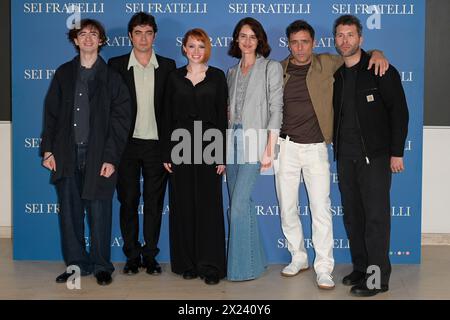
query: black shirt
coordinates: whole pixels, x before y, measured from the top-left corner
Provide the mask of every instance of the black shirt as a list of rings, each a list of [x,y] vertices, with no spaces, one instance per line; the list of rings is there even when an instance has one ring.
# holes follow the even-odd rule
[[[227,125],[227,111],[228,89],[225,75],[222,70],[211,66],[208,67],[205,79],[194,86],[190,80],[186,78],[187,72],[186,66],[174,70],[169,76],[166,88],[164,115],[164,133],[162,141],[164,162],[171,162],[170,156],[172,147],[179,142],[171,142],[171,136],[173,131],[181,128],[186,129],[192,134],[191,145],[200,137],[195,136],[194,129],[194,121],[202,121],[202,128],[203,132],[211,128],[219,129],[222,133],[223,137],[223,156],[225,156],[225,133]],[[224,163],[224,159],[221,159],[220,163]],[[208,144],[211,142],[203,141],[204,143]],[[192,157],[196,152],[192,152]]]
[[[76,84],[75,88],[74,107],[74,113],[73,122],[75,141],[78,144],[87,144],[89,135],[89,116],[90,112],[89,101],[89,95],[88,82],[94,79],[96,70],[96,67],[98,64],[99,59],[98,59],[90,69],[84,67],[79,64]]]
[[[342,108],[340,130],[340,140],[338,153],[340,157],[353,159],[357,160],[363,158],[363,152],[360,128],[357,117],[356,106],[356,89],[357,71],[360,67],[360,62],[350,68],[346,67],[344,73],[343,103]]]

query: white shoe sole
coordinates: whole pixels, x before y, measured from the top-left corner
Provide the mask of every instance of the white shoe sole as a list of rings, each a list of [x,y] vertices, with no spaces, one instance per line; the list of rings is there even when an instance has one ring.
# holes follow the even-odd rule
[[[335,288],[335,285],[331,286],[321,285],[318,284],[318,288],[320,289],[327,290],[331,290]]]
[[[302,272],[306,271],[310,269],[309,265],[308,267],[301,269],[296,273],[294,274],[288,273],[284,273],[283,271],[279,272],[281,273],[281,276],[286,277],[293,277],[301,273]]]

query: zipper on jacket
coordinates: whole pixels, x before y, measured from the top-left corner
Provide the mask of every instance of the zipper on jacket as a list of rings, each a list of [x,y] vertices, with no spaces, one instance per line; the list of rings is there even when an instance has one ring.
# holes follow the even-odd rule
[[[367,166],[368,165],[370,164],[370,161],[367,155],[366,149],[365,146],[364,138],[363,138],[360,124],[358,116],[358,114],[356,114],[356,118],[358,127],[359,128],[362,145],[363,151],[365,158]]]
[[[365,158],[366,164],[369,165],[370,161],[367,155],[364,139],[362,135],[361,127],[360,125],[357,108],[356,107],[356,102],[355,104],[355,108],[357,124],[358,128],[360,132],[360,136],[362,144],[363,151]],[[341,121],[342,112],[343,106],[344,94],[342,94],[341,97],[341,103],[338,118],[339,116],[338,127],[337,125],[336,136],[337,134],[336,143],[336,150],[335,155],[336,161],[338,154],[338,150],[339,132]],[[340,75],[342,79],[343,86],[342,87],[342,93],[344,90],[345,84],[345,80],[341,69],[340,74]],[[357,99],[354,100],[357,101]]]
[[[338,156],[338,152],[339,136],[339,131],[342,118],[342,112],[344,95],[343,93],[345,85],[344,76],[343,78],[342,69],[340,72],[340,75],[342,79],[342,88],[341,93],[342,91],[341,98],[340,108],[339,110],[337,127],[336,132],[336,146],[332,146],[336,148],[335,151],[335,159],[333,160],[337,160]]]
[[[359,119],[357,105],[357,91],[356,89],[355,96],[355,108],[356,120],[359,131],[360,136],[362,144],[363,151],[365,158],[367,166],[368,165],[370,164],[370,161],[367,155],[364,138],[362,134],[362,132]],[[358,76],[358,73],[357,74]]]

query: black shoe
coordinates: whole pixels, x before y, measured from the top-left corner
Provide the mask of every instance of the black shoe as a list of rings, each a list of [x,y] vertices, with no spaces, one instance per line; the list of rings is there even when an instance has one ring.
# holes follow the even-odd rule
[[[353,272],[343,278],[342,283],[347,286],[354,286],[360,284],[364,281],[366,277],[366,273],[359,271],[353,271]]]
[[[112,278],[110,273],[105,271],[99,271],[99,272],[95,274],[96,280],[97,278],[97,283],[100,285],[108,285],[112,282]]]
[[[123,273],[129,275],[133,275],[138,273],[139,272],[139,268],[141,264],[139,257],[138,259],[133,259],[127,260],[127,261],[123,269]]]
[[[56,278],[56,282],[59,283],[66,283],[69,277],[73,275],[74,273],[75,272],[71,273],[65,272],[61,274],[57,277]]]
[[[363,284],[356,285],[351,288],[350,293],[355,296],[360,297],[366,297],[373,296],[379,293],[388,291],[389,290],[388,285],[381,285],[380,289],[373,288],[375,289],[370,289],[368,288],[366,283],[361,283]]]
[[[154,259],[151,261],[144,263],[144,267],[146,268],[146,273],[153,275],[158,275],[162,273],[162,269],[158,262]]]
[[[214,285],[219,283],[220,281],[219,276],[216,274],[211,274],[204,277],[204,282],[209,285]]]
[[[183,273],[183,278],[187,280],[194,279],[198,277],[198,275],[196,271],[194,270],[188,270]]]

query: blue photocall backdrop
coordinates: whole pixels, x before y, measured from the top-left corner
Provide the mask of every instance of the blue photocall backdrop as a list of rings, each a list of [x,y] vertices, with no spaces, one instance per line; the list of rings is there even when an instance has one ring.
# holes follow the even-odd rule
[[[106,59],[129,52],[132,48],[127,35],[127,24],[133,13],[143,10],[155,16],[159,28],[154,48],[159,54],[175,59],[178,67],[187,63],[180,50],[181,38],[187,30],[196,27],[204,28],[211,37],[213,49],[210,64],[226,70],[238,61],[226,55],[234,26],[242,17],[251,16],[259,20],[267,31],[272,49],[271,58],[280,61],[288,55],[285,27],[297,18],[306,20],[316,29],[317,53],[327,52],[335,53],[332,29],[333,21],[342,14],[354,14],[360,18],[364,26],[364,49],[380,49],[401,74],[410,113],[409,131],[405,151],[405,173],[393,175],[391,194],[392,214],[391,259],[393,263],[420,263],[421,215],[422,138],[424,69],[425,4],[423,0],[405,1],[343,1],[337,0],[283,1],[218,1],[208,0],[187,2],[183,1],[134,2],[121,0],[79,2],[81,18],[90,17],[100,20],[106,27],[109,40],[100,54]],[[58,207],[55,189],[49,182],[49,171],[42,167],[38,151],[42,126],[43,102],[50,82],[56,68],[73,57],[77,53],[67,39],[67,21],[71,15],[69,2],[55,0],[35,2],[15,0],[12,5],[13,167],[13,196],[14,260],[62,260],[58,224]],[[287,263],[290,257],[280,224],[280,213],[275,193],[273,172],[260,176],[253,194],[269,263]],[[341,205],[335,163],[332,163],[331,176],[332,191],[331,195],[334,230],[334,255],[337,263],[350,263],[348,240],[342,222],[344,210]],[[305,240],[310,260],[314,258],[311,239],[311,218],[305,191],[302,183],[299,212],[305,232]],[[122,240],[119,225],[119,204],[114,196],[113,214],[112,261],[123,261]],[[169,262],[168,218],[167,195],[159,246],[161,250],[158,261]],[[223,183],[224,207],[228,207],[226,183]],[[377,4],[378,16],[372,6]]]

